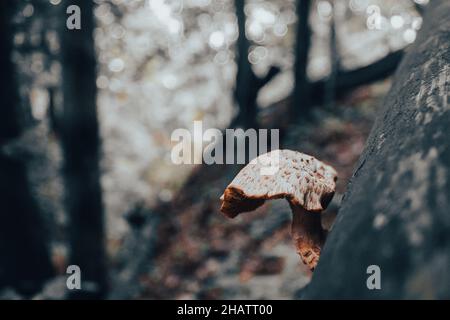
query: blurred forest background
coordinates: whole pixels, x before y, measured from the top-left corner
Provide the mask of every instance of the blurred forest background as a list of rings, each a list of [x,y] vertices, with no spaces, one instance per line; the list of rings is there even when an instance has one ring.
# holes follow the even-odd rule
[[[310,273],[298,260],[289,238],[290,210],[284,202],[275,201],[234,221],[227,220],[218,212],[220,195],[240,167],[236,165],[173,165],[170,160],[172,131],[178,128],[192,129],[193,121],[202,119],[204,128],[281,128],[282,147],[308,153],[333,165],[339,172],[338,192],[328,210],[324,224],[330,227],[354,165],[362,151],[377,108],[390,86],[389,77],[395,70],[407,46],[413,43],[422,24],[421,10],[427,1],[351,0],[234,0],[106,0],[84,1],[48,0],[3,0],[0,4],[0,100],[0,198],[2,203],[0,233],[0,298],[64,299],[74,297],[113,298],[297,298],[310,278]],[[81,265],[83,290],[75,293],[66,291],[66,267],[71,264]],[[66,8],[74,3],[81,8],[82,30],[68,30]]]

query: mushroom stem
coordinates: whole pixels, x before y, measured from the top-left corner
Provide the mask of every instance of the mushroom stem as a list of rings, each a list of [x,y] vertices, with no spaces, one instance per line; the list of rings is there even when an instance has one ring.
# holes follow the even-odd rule
[[[293,217],[291,233],[297,252],[300,256],[303,262],[313,271],[316,266],[320,256],[321,249],[325,241],[327,233],[322,227],[321,222],[321,214],[307,211],[300,206],[289,202],[293,213]]]

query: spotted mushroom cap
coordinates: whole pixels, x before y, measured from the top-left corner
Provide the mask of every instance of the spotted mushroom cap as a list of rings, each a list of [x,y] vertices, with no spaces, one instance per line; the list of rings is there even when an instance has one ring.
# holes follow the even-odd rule
[[[243,212],[251,211],[262,205],[266,200],[282,198],[286,199],[293,205],[298,205],[311,212],[319,212],[325,209],[332,198],[335,191],[337,176],[335,169],[311,156],[291,150],[276,150],[260,156],[243,168],[228,186],[221,198],[222,202],[221,211],[227,216],[232,218]],[[261,170],[267,161],[268,156],[279,156],[278,170],[272,175],[262,175]],[[279,154],[271,154],[277,152]]]

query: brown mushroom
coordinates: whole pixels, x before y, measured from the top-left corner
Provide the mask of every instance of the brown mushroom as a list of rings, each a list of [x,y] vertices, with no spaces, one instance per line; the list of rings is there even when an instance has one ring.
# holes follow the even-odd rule
[[[222,203],[220,210],[229,218],[234,218],[240,213],[254,210],[263,204],[266,200],[284,198],[289,202],[293,214],[292,229],[292,236],[298,253],[305,264],[312,270],[316,267],[327,232],[321,227],[321,217],[319,213],[325,209],[334,195],[337,177],[336,171],[330,166],[323,163],[311,156],[291,150],[276,150],[260,156],[243,168],[228,186],[221,197]],[[278,157],[278,170],[271,175],[263,175],[261,170],[267,162],[260,158]]]

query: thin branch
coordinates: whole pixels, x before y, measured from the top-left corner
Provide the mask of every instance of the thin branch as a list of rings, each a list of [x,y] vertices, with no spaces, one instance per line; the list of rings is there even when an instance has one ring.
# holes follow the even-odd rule
[[[257,78],[258,87],[258,91],[263,87],[268,84],[271,80],[281,72],[281,69],[277,66],[271,66],[271,67],[266,75],[262,78]]]
[[[336,78],[336,94],[341,95],[359,86],[369,84],[376,81],[381,80],[391,75],[396,69],[404,54],[403,50],[399,50],[391,53],[374,63],[351,71],[338,71]],[[311,90],[314,101],[321,101],[326,85],[326,79],[323,79],[311,84]]]
[[[415,8],[417,12],[421,15],[423,15],[425,10],[425,7],[424,6],[417,3],[418,2],[413,1],[414,5]]]
[[[348,71],[340,70],[336,76],[336,96],[341,96],[362,85],[369,84],[376,81],[382,80],[394,73],[404,54],[403,49],[389,54],[383,58],[367,66]],[[292,104],[293,97],[291,96],[260,111],[258,117],[265,123],[265,127],[282,127],[288,123],[283,124],[288,107]],[[328,77],[312,83],[311,82],[312,100],[311,104],[316,104],[323,103]]]

